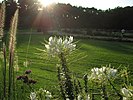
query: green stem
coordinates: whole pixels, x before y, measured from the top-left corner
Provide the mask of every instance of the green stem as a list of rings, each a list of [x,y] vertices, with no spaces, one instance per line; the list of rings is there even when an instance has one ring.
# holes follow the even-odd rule
[[[112,87],[115,91],[116,93],[120,98],[119,100],[123,100],[123,97],[114,86],[108,78],[108,81]]]
[[[106,93],[106,88],[103,84],[102,86],[101,89],[102,87],[103,96],[104,100],[108,100],[107,91]]]
[[[89,75],[85,74],[83,78],[84,78],[84,84],[85,92],[87,95],[88,91],[88,77],[87,76]]]
[[[64,84],[65,92],[67,96],[66,98],[69,98],[70,100],[74,100],[73,87],[73,86],[70,75],[69,76],[69,71],[67,67],[67,64],[65,56],[62,52],[60,56],[60,57],[62,68],[61,68],[65,78],[64,77],[65,81],[64,79]]]
[[[13,77],[12,79],[13,75],[13,54],[14,53],[10,52],[9,59],[9,82],[8,95],[8,100],[11,100],[12,96],[12,83],[13,85],[12,81]]]
[[[3,45],[3,50],[4,60],[3,73],[3,79],[4,77],[3,82],[3,87],[4,85],[3,93],[3,97],[6,98],[6,47],[7,46]]]
[[[12,77],[13,85],[12,84],[13,88],[13,100],[17,100],[15,98],[15,76],[14,67],[12,67],[12,75],[13,73]]]
[[[59,67],[57,68],[58,72],[58,77],[60,88],[61,93],[64,100],[66,100],[64,91],[63,90],[62,84],[60,83],[62,83],[61,80],[60,73],[61,75],[60,68]]]
[[[28,43],[26,53],[26,64],[28,61],[28,54],[30,45],[31,39],[31,34],[30,34]],[[26,66],[24,67],[27,67],[27,63]],[[32,33],[32,28],[31,31]]]

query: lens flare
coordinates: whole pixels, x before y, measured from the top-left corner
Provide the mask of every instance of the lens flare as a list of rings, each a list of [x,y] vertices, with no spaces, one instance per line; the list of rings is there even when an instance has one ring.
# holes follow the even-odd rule
[[[56,1],[54,0],[38,0],[41,4],[42,6],[46,7],[54,3],[56,3]]]

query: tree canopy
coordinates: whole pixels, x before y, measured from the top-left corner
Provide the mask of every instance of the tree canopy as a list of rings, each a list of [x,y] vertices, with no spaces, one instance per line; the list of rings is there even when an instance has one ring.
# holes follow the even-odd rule
[[[76,28],[103,29],[129,29],[129,30],[133,29],[133,7],[129,7],[129,6],[122,8],[123,7],[118,7],[114,9],[103,10],[99,10],[95,8],[89,8],[79,7],[73,6],[69,4],[65,4],[57,3],[59,4],[54,4],[48,7],[42,7],[37,0],[18,0],[18,3],[15,2],[11,0],[7,1],[6,2],[7,5],[6,10],[6,27],[8,28],[10,24],[9,23],[11,22],[9,22],[13,15],[13,14],[19,3],[20,8],[19,17],[19,28],[34,28],[38,29],[38,28],[46,30],[49,29],[71,28]]]

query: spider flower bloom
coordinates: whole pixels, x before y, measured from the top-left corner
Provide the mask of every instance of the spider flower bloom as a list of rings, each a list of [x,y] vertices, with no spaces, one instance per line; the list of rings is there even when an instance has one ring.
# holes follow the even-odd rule
[[[117,70],[112,68],[103,67],[101,68],[95,68],[91,69],[91,73],[92,72],[90,77],[88,77],[89,79],[98,81],[99,83],[99,81],[102,82],[108,79],[115,77],[115,76],[117,72]]]
[[[58,37],[60,38],[54,37],[50,37],[48,43],[46,44],[45,45],[47,53],[53,56],[53,57],[58,56],[62,53],[66,55],[70,54],[74,49],[75,51],[76,44],[73,43],[73,37],[71,36],[69,37],[64,38]]]
[[[91,71],[92,72],[90,77],[88,79],[99,81],[106,79],[105,78],[105,76],[102,69],[100,68],[95,68],[91,69]]]

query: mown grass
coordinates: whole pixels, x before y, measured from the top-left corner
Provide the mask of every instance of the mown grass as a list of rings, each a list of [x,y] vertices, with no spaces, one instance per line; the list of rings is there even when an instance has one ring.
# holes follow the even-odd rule
[[[110,64],[116,68],[119,68],[128,67],[128,68],[132,73],[133,63],[133,43],[122,42],[110,41],[95,40],[79,38],[75,38],[76,40],[74,41],[78,41],[77,45],[78,51],[77,49],[77,53],[74,54],[75,56],[72,61],[74,62],[70,63],[69,66],[69,67],[73,73],[77,74],[80,78],[86,73],[90,71],[89,69],[93,68],[94,67],[106,66],[106,65]],[[50,35],[37,34],[28,35],[30,34],[18,34],[17,37],[17,48],[19,60],[19,64],[20,70],[17,74],[17,75],[21,75],[24,71],[28,69],[32,70],[32,72],[31,77],[36,80],[37,80],[37,84],[34,86],[37,88],[43,87],[53,92],[55,92],[59,89],[58,86],[57,76],[56,67],[56,62],[50,61],[49,61],[46,59],[41,59],[36,53],[40,52],[35,48],[40,48],[44,49],[44,46],[40,43],[43,42],[45,38],[47,40],[49,36]],[[29,63],[28,67],[24,67],[23,64],[24,61],[26,61],[26,56]],[[27,51],[28,44],[30,43],[29,48]],[[29,40],[30,36],[31,36],[31,39],[29,43]],[[71,62],[71,60],[69,60],[70,62]],[[46,57],[45,55],[44,58]]]

